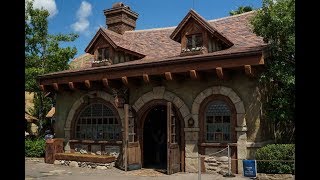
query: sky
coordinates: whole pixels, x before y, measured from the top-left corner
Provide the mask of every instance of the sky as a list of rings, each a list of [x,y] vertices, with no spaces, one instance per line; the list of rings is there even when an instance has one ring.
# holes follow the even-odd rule
[[[262,0],[121,0],[42,0],[34,0],[34,7],[39,8],[43,7],[49,11],[50,15],[48,19],[49,23],[49,33],[52,34],[64,33],[62,34],[72,33],[76,33],[80,36],[73,42],[61,44],[64,46],[75,46],[78,51],[75,57],[77,57],[85,53],[84,50],[100,27],[106,27],[103,10],[111,8],[113,3],[122,2],[130,7],[131,9],[139,14],[136,24],[136,30],[156,28],[177,26],[189,11],[190,9],[194,9],[198,13],[207,20],[215,19],[228,16],[230,11],[235,10],[240,6],[251,6],[256,9],[262,7]]]

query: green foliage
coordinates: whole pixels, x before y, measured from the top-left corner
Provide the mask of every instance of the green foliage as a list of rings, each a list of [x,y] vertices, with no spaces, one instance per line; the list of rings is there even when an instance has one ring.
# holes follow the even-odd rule
[[[290,143],[294,142],[295,137],[295,128],[294,124],[295,118],[295,43],[295,0],[280,0],[276,1],[270,0],[264,0],[262,9],[258,10],[256,16],[252,19],[253,31],[258,35],[263,37],[265,41],[269,43],[269,46],[265,61],[266,68],[265,72],[261,74],[260,79],[261,88],[265,94],[264,105],[265,111],[266,109],[265,116],[273,123],[274,129],[276,143]]]
[[[35,96],[34,100],[35,108],[32,115],[43,121],[46,114],[51,108],[50,99],[44,96],[40,90],[36,78],[40,75],[42,75],[47,73],[65,70],[69,68],[68,61],[73,58],[77,51],[75,47],[60,47],[60,44],[64,42],[72,42],[79,36],[73,33],[69,34],[62,34],[52,35],[48,33],[48,21],[49,11],[42,9],[33,9],[33,1],[25,1],[25,71],[25,90],[31,92],[35,92]]]
[[[250,6],[239,6],[237,10],[232,10],[234,11],[229,12],[230,17],[231,16],[244,13],[247,12],[251,11],[254,9]]]
[[[256,159],[259,160],[294,160],[295,150],[295,145],[293,144],[272,144],[265,146],[257,150],[256,155]],[[270,161],[257,161],[257,169],[258,173],[262,173],[281,174],[293,174],[294,172],[294,162],[290,162]]]
[[[45,153],[45,140],[43,139],[26,139],[25,142],[25,156],[28,157],[44,157]]]

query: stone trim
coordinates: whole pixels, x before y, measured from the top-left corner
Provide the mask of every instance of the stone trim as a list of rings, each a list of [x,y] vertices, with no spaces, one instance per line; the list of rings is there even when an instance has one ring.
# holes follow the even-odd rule
[[[184,128],[184,131],[187,132],[199,132],[200,130],[200,128]]]
[[[150,101],[158,99],[164,99],[168,101],[173,103],[179,110],[185,123],[185,127],[188,127],[188,123],[187,122],[190,117],[192,117],[192,116],[188,107],[180,97],[179,97],[175,94],[171,92],[166,90],[164,86],[157,86],[159,87],[154,87],[152,90],[144,94],[135,101],[132,106],[137,113],[141,108],[142,108],[144,104],[148,103]]]
[[[252,147],[259,148],[264,146],[268,144],[274,143],[274,141],[272,140],[266,140],[268,141],[258,142],[246,142],[246,147]]]
[[[199,127],[199,122],[198,118],[200,107],[201,102],[208,97],[215,94],[220,94],[225,96],[229,98],[234,104],[236,109],[237,117],[237,122],[236,126],[245,126],[246,123],[244,113],[245,115],[245,110],[243,102],[236,92],[234,92],[231,88],[222,86],[214,86],[206,89],[198,94],[198,95],[194,100],[191,110],[192,116],[195,122],[195,127]]]
[[[246,132],[247,131],[247,127],[245,126],[241,126],[239,127],[235,127],[235,131]]]
[[[86,94],[82,95],[79,99],[75,101],[71,108],[69,112],[66,120],[64,129],[65,131],[65,142],[67,142],[65,146],[65,150],[70,150],[69,144],[68,142],[71,136],[71,125],[75,115],[75,113],[79,107],[83,104],[84,100],[84,97],[88,96],[92,98],[100,98],[110,103],[114,106],[117,111],[119,116],[122,123],[123,125],[124,115],[124,110],[120,108],[116,108],[115,101],[113,96],[103,91],[91,91]]]
[[[213,95],[222,95],[230,99],[233,104],[234,104],[236,116],[236,126],[235,130],[237,138],[237,158],[240,159],[246,159],[247,151],[247,136],[246,131],[247,131],[245,115],[245,109],[244,104],[240,97],[232,88],[221,86],[214,86],[206,89],[199,93],[197,97],[195,98],[191,108],[192,112],[192,118],[194,119],[195,123],[195,127],[200,127],[199,120],[200,105],[205,99]],[[242,174],[243,169],[242,168],[242,162],[238,161],[238,173]]]

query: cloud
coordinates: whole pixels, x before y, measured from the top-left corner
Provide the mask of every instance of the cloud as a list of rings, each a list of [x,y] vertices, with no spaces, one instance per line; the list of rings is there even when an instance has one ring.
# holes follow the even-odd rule
[[[92,5],[89,3],[85,1],[82,1],[80,7],[76,13],[77,21],[71,25],[71,28],[76,32],[82,33],[86,31],[89,27],[90,23],[88,19],[87,19],[92,13]]]
[[[42,8],[46,9],[50,13],[49,18],[51,18],[57,14],[58,12],[57,6],[55,0],[34,0],[33,7],[36,8],[40,9]]]

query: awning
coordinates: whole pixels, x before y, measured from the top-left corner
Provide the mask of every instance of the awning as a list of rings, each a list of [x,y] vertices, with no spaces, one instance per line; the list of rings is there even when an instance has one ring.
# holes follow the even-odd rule
[[[52,107],[50,111],[47,113],[46,117],[48,118],[52,118],[54,116],[55,112],[55,107]]]
[[[25,120],[28,120],[26,121],[32,123],[34,121],[39,121],[39,119],[37,119],[37,118],[32,116],[27,113],[25,113]]]

